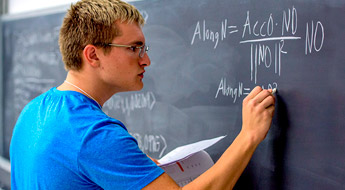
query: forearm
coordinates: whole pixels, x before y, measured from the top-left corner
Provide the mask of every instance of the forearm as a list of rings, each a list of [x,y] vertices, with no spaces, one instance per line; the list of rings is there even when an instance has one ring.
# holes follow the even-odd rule
[[[185,190],[208,190],[206,189],[215,190],[221,190],[232,189],[245,168],[249,162],[257,146],[266,136],[270,127],[274,111],[275,98],[271,94],[272,90],[262,90],[261,87],[255,87],[252,91],[243,101],[243,118],[242,129],[240,133],[234,141],[217,162],[216,164],[203,174],[187,185],[181,188]],[[161,189],[163,184],[165,189],[182,189],[176,185],[169,176],[162,174],[164,175],[153,182],[148,189]]]
[[[238,179],[249,162],[258,144],[258,142],[252,137],[247,134],[241,132],[236,138],[229,148],[227,149],[221,157],[216,163],[216,164],[203,174],[192,182],[183,188],[187,190],[190,189],[201,189],[199,190],[208,189],[217,190],[232,189],[236,183]]]

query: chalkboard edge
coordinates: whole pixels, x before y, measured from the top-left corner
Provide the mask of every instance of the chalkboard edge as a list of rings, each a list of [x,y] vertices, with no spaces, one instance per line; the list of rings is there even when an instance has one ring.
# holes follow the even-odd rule
[[[5,22],[8,21],[16,20],[25,18],[29,18],[33,17],[49,15],[54,14],[62,13],[67,12],[67,11],[70,7],[70,5],[63,5],[61,6],[57,6],[55,7],[38,10],[27,12],[22,13],[8,14],[2,15],[2,16],[1,20]]]

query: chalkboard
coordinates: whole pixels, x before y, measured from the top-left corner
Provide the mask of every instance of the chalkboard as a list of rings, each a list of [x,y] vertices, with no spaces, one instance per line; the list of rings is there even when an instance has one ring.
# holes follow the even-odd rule
[[[325,1],[311,0],[260,0],[227,0],[218,1],[210,0],[159,0],[135,2],[147,21],[143,30],[150,48],[151,65],[146,71],[144,81],[145,85],[143,91],[115,94],[102,108],[107,114],[124,122],[130,132],[138,141],[140,148],[152,157],[159,158],[177,146],[223,135],[227,137],[207,150],[215,162],[235,138],[241,128],[242,120],[241,116],[242,100],[255,86],[278,89],[276,111],[270,132],[254,154],[251,161],[234,189],[345,189],[345,183],[345,91],[343,87],[345,83],[345,2],[334,0]],[[7,18],[2,20],[3,40],[4,93],[4,130],[7,153],[13,127],[18,116],[24,105],[33,98],[52,87],[61,84],[66,76],[58,49],[58,30],[65,12],[18,18]]]

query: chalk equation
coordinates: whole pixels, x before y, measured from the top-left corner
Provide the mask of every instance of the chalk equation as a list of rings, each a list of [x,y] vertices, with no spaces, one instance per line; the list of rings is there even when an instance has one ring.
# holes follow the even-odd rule
[[[243,96],[244,97],[248,95],[251,91],[252,89],[249,87],[245,87],[243,83],[244,82],[237,82],[239,83],[235,85],[227,83],[227,79],[226,77],[222,77],[220,81],[215,97],[216,100],[219,96],[221,96],[228,97],[233,99],[233,103],[236,103],[237,99]],[[278,83],[276,82],[271,83],[273,84],[261,85],[262,90],[263,89],[278,89]]]
[[[198,43],[212,44],[212,49],[217,49],[222,41],[229,39],[240,39],[238,42],[239,45],[248,47],[248,65],[250,68],[249,78],[256,86],[259,80],[260,72],[268,71],[273,72],[274,76],[280,77],[283,71],[283,59],[288,53],[286,46],[294,41],[304,40],[304,56],[321,51],[325,40],[325,29],[321,21],[316,21],[312,20],[302,24],[306,27],[300,27],[301,25],[298,20],[298,12],[296,7],[292,7],[282,11],[275,15],[268,13],[264,19],[256,19],[252,15],[250,11],[246,11],[242,24],[238,25],[232,23],[230,19],[223,19],[216,28],[217,24],[209,25],[207,20],[196,21],[194,32],[191,36],[191,45]],[[215,95],[215,99],[221,96],[230,97],[234,103],[242,96],[246,95],[252,90],[241,82],[230,83],[224,76],[220,81]],[[267,85],[262,85],[262,89],[269,89],[278,88],[278,82],[273,82]],[[301,28],[305,29],[305,31],[297,32]]]
[[[233,99],[233,103],[235,103],[237,99],[244,95],[248,95],[250,91],[250,88],[246,88],[244,87],[242,82],[239,82],[237,87],[227,84],[227,80],[226,78],[222,78],[219,84],[219,86],[216,93],[215,98],[216,100],[220,95],[230,97]]]
[[[258,81],[258,75],[259,67],[264,67],[267,69],[274,67],[274,72],[278,77],[281,76],[282,68],[283,56],[289,53],[285,49],[286,44],[292,41],[301,40],[305,40],[304,53],[306,55],[321,51],[325,40],[325,30],[321,21],[310,21],[305,24],[305,36],[297,36],[299,25],[297,8],[293,7],[283,11],[282,14],[278,16],[278,20],[271,12],[264,21],[251,18],[250,10],[246,12],[246,16],[243,20],[243,24],[239,26],[231,23],[230,19],[224,19],[219,23],[219,27],[215,29],[208,26],[207,20],[197,21],[191,39],[191,45],[194,45],[197,41],[201,43],[207,43],[211,42],[213,49],[217,49],[220,43],[225,40],[232,37],[240,38],[239,44],[243,45],[247,44],[249,48],[250,66],[250,79],[256,84]],[[241,35],[236,37],[235,35]]]

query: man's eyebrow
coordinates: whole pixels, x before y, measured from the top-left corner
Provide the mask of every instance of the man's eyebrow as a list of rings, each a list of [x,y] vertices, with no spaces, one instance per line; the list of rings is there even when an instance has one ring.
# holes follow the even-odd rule
[[[140,46],[144,44],[142,41],[134,41],[129,44],[134,44]]]

